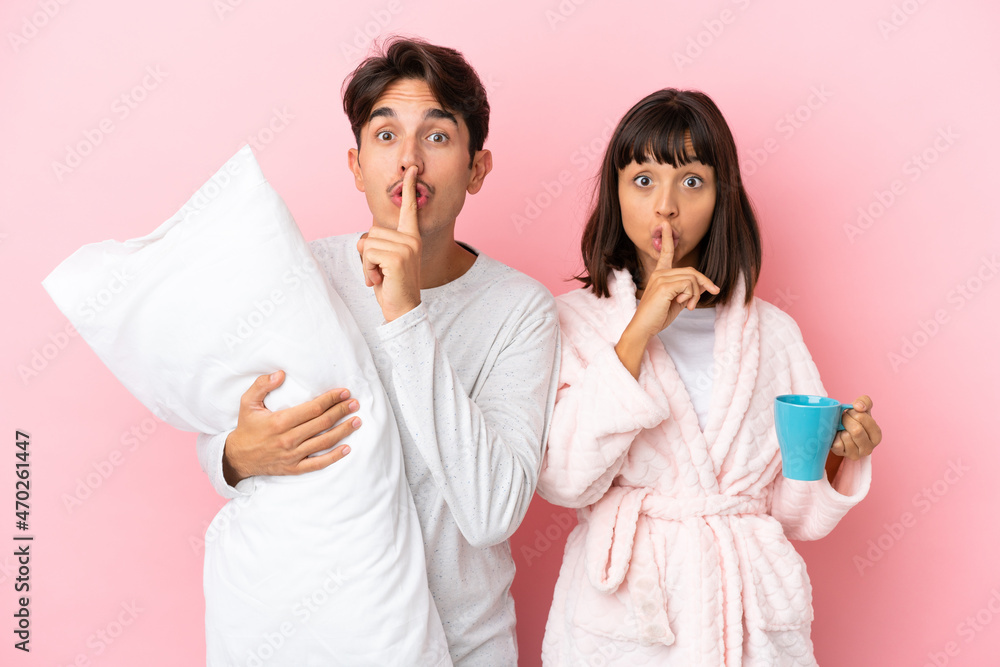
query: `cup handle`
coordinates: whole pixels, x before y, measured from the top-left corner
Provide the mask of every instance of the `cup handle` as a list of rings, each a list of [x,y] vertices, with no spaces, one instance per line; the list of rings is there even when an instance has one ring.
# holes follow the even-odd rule
[[[842,422],[843,412],[841,412],[841,420],[838,421],[837,426],[837,431],[846,430]],[[841,410],[853,409],[853,404],[847,404],[841,403]]]

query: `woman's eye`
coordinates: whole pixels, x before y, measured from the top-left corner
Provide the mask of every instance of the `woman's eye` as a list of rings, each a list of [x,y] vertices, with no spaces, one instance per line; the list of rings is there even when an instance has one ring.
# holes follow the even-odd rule
[[[641,187],[648,187],[652,182],[649,177],[644,175],[640,175],[634,179],[634,182]]]
[[[429,136],[429,140],[434,143],[442,143],[447,140],[447,136],[442,133],[434,133]]]
[[[394,136],[392,132],[388,131],[381,131],[375,136],[381,141],[387,141],[391,140]]]
[[[689,176],[689,177],[685,179],[684,183],[687,187],[694,188],[700,186],[703,182],[701,178],[693,176]]]

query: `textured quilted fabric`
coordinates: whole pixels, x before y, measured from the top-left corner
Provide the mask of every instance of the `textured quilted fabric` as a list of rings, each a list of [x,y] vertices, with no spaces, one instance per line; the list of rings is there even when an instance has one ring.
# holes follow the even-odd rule
[[[545,665],[815,665],[809,633],[812,619],[811,588],[804,562],[787,539],[820,539],[867,493],[871,478],[870,457],[856,462],[845,459],[832,486],[828,480],[805,482],[784,479],[773,422],[773,397],[783,393],[825,394],[818,373],[794,320],[776,307],[755,297],[748,307],[743,304],[743,284],[729,305],[716,307],[712,402],[704,432],[673,363],[657,338],[649,342],[637,382],[619,361],[613,347],[635,311],[635,286],[626,272],[617,272],[610,281],[611,298],[601,300],[584,288],[559,297],[562,352],[560,388],[537,492],[551,502],[578,509],[579,524],[568,540],[542,647]]]

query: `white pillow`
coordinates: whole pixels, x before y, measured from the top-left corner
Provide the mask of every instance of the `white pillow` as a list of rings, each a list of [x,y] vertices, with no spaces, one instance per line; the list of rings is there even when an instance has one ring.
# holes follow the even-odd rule
[[[232,501],[214,518],[206,544],[205,582],[208,664],[320,664],[371,665],[450,664],[443,630],[428,589],[420,528],[404,473],[397,426],[366,344],[347,308],[327,282],[283,201],[265,180],[249,146],[244,146],[173,216],[147,236],[123,242],[109,241],[84,246],[57,267],[42,285],[105,364],[144,405],[176,428],[218,434],[236,427],[240,397],[258,375],[284,369],[287,380],[264,401],[271,411],[293,406],[335,387],[348,387],[359,402],[363,427],[350,436],[351,455],[326,469],[297,477],[257,477],[252,495]]]

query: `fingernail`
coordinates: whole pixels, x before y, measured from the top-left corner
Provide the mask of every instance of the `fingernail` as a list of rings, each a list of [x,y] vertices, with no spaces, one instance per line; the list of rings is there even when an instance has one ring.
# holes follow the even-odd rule
[[[349,398],[351,393],[347,390],[345,390],[341,392],[340,397],[341,400],[345,400]]]
[[[279,372],[272,372],[274,373],[270,374],[269,379],[271,381],[275,381],[277,380],[279,376]]]
[[[360,428],[361,424],[361,420],[358,418],[356,418],[352,420],[352,426],[355,430]]]
[[[342,450],[342,454],[345,456],[350,453],[351,450],[349,446],[344,446]]]
[[[349,405],[349,409],[351,412],[356,411],[359,409],[359,404],[357,400],[353,400]]]

